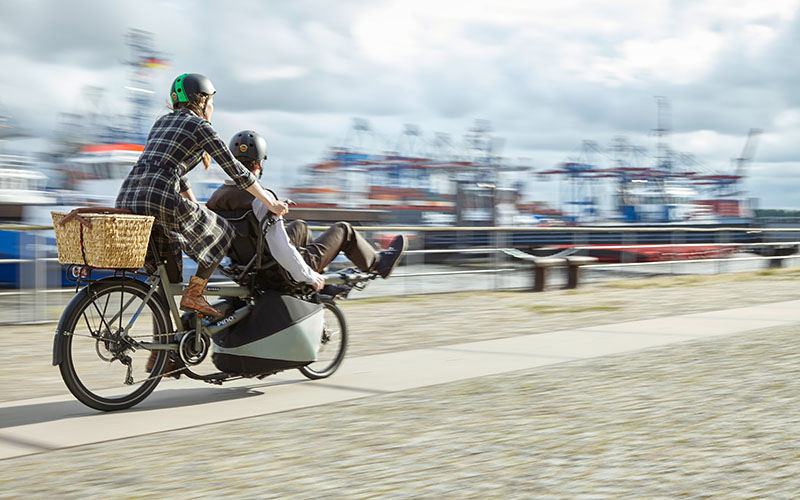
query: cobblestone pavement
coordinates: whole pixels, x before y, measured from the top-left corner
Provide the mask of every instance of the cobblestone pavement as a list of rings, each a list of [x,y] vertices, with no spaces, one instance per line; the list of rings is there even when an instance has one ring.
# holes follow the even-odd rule
[[[51,452],[0,462],[0,498],[263,498],[566,498],[570,499],[667,498],[795,499],[800,492],[799,406],[800,326],[656,348],[638,353],[581,361],[291,412]]]
[[[792,499],[800,497],[800,340],[800,325],[673,345],[634,353],[579,361],[249,419],[49,452],[0,462],[0,498],[249,498],[645,498],[759,498]],[[574,292],[553,291],[540,294],[467,294],[345,304],[355,339],[351,355],[553,330],[651,317],[796,299],[800,296],[797,271],[718,277],[678,285],[674,279],[603,285]],[[387,334],[385,321],[391,321],[394,329]],[[498,321],[497,315],[508,315],[508,321]],[[13,344],[4,340],[4,353]],[[51,391],[43,385],[34,392]]]

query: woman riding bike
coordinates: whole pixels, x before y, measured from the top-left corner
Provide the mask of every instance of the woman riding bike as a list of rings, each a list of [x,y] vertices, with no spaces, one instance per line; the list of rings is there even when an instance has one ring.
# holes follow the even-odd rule
[[[211,81],[206,76],[191,73],[178,76],[171,86],[172,112],[158,118],[149,134],[144,150],[120,189],[115,207],[130,210],[133,214],[154,216],[155,220],[151,240],[161,258],[172,255],[178,269],[170,277],[170,281],[180,281],[182,274],[182,250],[198,263],[197,273],[192,276],[180,302],[181,309],[217,318],[221,313],[210,305],[202,295],[209,278],[226,253],[234,236],[233,230],[224,218],[218,216],[198,203],[185,176],[202,160],[207,170],[212,156],[239,188],[244,189],[262,202],[275,214],[282,215],[288,212],[287,205],[269,196],[256,180],[255,176],[236,159],[209,122],[214,109],[213,98],[216,91]],[[149,272],[155,271],[155,263],[150,255],[145,266]]]

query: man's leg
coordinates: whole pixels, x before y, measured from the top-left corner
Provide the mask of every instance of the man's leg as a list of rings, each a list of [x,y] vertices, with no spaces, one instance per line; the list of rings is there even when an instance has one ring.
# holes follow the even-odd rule
[[[285,225],[287,235],[291,243],[298,249],[309,245],[312,241],[312,235],[305,221],[299,219],[291,222]]]
[[[340,251],[362,271],[369,271],[376,262],[376,252],[371,245],[346,222],[337,222],[312,242],[306,245],[301,253],[306,261],[316,272],[320,272],[334,260]]]

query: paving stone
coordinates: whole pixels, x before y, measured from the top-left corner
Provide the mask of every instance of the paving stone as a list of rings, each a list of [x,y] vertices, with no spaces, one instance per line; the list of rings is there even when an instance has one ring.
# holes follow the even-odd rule
[[[654,499],[663,498],[799,498],[800,486],[800,324],[694,341],[625,354],[595,358],[271,415],[48,452],[0,461],[0,499],[87,498],[435,498],[469,499],[552,498]],[[357,354],[399,348],[404,337],[406,347],[507,335],[590,324],[651,317],[667,306],[680,313],[799,298],[798,281],[748,280],[748,294],[742,294],[742,283],[680,289],[600,289],[581,294],[506,294],[457,297],[438,296],[423,303],[426,310],[478,310],[484,302],[490,309],[501,305],[525,325],[488,329],[486,324],[440,314],[428,317],[428,331],[414,320],[403,322],[402,309],[397,303],[366,302],[346,304],[354,333],[379,327],[391,316],[394,332],[355,333]],[[525,309],[534,296],[539,302],[561,307],[631,301],[609,317],[599,310],[549,315]]]

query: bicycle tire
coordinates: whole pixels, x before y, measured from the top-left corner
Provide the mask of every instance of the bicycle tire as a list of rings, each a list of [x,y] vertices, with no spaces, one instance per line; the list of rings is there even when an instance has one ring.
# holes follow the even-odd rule
[[[150,356],[151,351],[114,341],[113,331],[121,325],[126,325],[149,291],[149,287],[140,281],[130,278],[105,278],[91,284],[81,290],[72,300],[63,313],[58,328],[59,334],[63,336],[57,344],[60,349],[59,368],[65,384],[73,396],[88,407],[103,411],[112,411],[130,408],[145,399],[158,385],[168,357],[167,351],[159,351],[151,371],[146,370],[146,362],[139,365],[139,360]],[[131,327],[131,331],[136,338],[165,342],[171,324],[166,308],[156,296],[152,295]],[[127,385],[124,379],[128,373],[128,366],[114,356],[114,350],[121,351],[121,356],[127,356],[132,370],[136,369],[136,378],[143,379],[139,384]],[[117,299],[123,312],[115,322],[109,323],[116,312]],[[94,356],[84,352],[93,342],[95,350]],[[121,372],[116,365],[126,372],[122,380],[105,380],[121,376]],[[133,356],[137,357],[135,367]]]
[[[336,342],[334,349],[328,354],[333,354],[333,358],[329,361],[316,361],[304,366],[300,367],[299,371],[308,378],[313,380],[326,378],[333,374],[339,367],[343,361],[345,356],[348,340],[348,332],[344,314],[334,301],[329,299],[323,299],[322,303],[324,308],[331,313],[326,314],[322,333],[323,337],[319,352],[319,354],[324,354],[327,348],[331,347]],[[338,324],[338,329],[330,323],[334,321]]]

